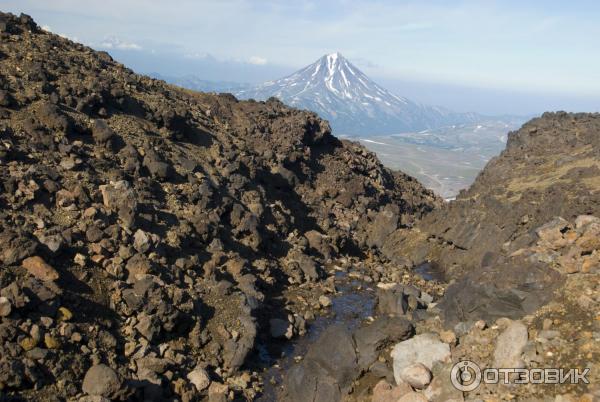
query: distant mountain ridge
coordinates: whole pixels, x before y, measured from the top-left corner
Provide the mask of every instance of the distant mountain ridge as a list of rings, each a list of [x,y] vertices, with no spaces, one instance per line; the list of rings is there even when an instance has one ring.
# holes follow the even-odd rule
[[[389,134],[438,128],[444,126],[482,121],[484,117],[475,113],[457,113],[441,107],[422,105],[403,97],[397,96],[374,82],[339,53],[332,53],[322,57],[314,63],[286,77],[265,83],[254,88],[238,90],[235,95],[242,99],[266,100],[271,97],[276,97],[291,106],[316,112],[331,123],[335,133],[352,135]]]
[[[222,93],[227,92],[236,93],[242,90],[251,88],[252,84],[227,81],[215,81],[205,80],[193,75],[188,75],[176,77],[177,76],[168,76],[155,72],[147,74],[153,78],[154,78],[163,80],[171,84],[196,91],[205,92],[211,92]]]

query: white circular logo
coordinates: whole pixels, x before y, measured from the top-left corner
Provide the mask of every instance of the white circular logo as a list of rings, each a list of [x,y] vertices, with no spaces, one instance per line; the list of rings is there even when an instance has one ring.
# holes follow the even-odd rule
[[[450,374],[452,385],[457,389],[463,392],[469,392],[475,390],[480,385],[482,378],[482,372],[478,365],[473,362],[468,360],[464,360],[457,363],[453,366]]]

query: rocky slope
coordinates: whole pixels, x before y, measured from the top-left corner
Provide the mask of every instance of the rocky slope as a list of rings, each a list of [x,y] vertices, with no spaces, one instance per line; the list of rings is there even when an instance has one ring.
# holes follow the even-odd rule
[[[332,137],[328,124],[312,113],[293,110],[278,102],[238,102],[234,97],[187,92],[133,73],[108,56],[39,29],[30,17],[0,14],[0,215],[0,392],[7,397],[26,400],[125,400],[195,400],[210,394],[213,401],[228,397],[253,399],[260,389],[253,356],[257,339],[276,331],[267,320],[276,316],[288,321],[290,336],[303,332],[327,277],[323,265],[340,255],[367,255],[398,227],[407,227],[440,201],[411,177],[387,170],[362,146]],[[292,287],[306,293],[312,302],[293,310],[285,294]]]
[[[491,400],[560,401],[596,401],[600,396],[598,377],[600,354],[600,328],[598,310],[600,303],[600,217],[581,215],[570,221],[556,218],[535,229],[532,243],[515,251],[511,256],[541,263],[547,272],[561,276],[563,280],[556,290],[548,292],[549,303],[516,319],[504,317],[462,321],[448,328],[447,321],[443,321],[443,303],[429,306],[430,316],[416,325],[417,336],[399,344],[391,354],[394,359],[394,374],[400,374],[400,380],[394,385],[388,384],[375,389],[372,402],[390,399],[376,399],[386,389],[407,391],[407,375],[400,370],[402,364],[436,358],[429,366],[434,376],[419,394],[428,400],[433,401]],[[481,368],[519,368],[540,370],[546,368],[578,369],[581,374],[587,367],[586,381],[558,383],[515,382],[517,376],[511,375],[508,385],[483,382],[467,392],[460,392],[449,383],[452,366],[467,359]],[[417,351],[408,358],[398,354],[398,350],[411,345]],[[449,346],[445,354],[431,352],[433,345],[440,349],[443,342]],[[416,346],[415,340],[423,338],[430,339]],[[446,293],[445,298],[454,297]]]
[[[409,257],[415,264],[428,259],[438,265],[448,278],[462,278],[457,285],[449,290],[448,300],[453,299],[452,308],[447,309],[450,321],[505,316],[521,316],[544,303],[562,279],[545,269],[543,263],[512,254],[517,250],[531,244],[536,238],[535,229],[560,215],[569,221],[581,214],[600,215],[600,114],[569,114],[561,112],[546,114],[525,124],[520,130],[509,134],[507,148],[497,157],[492,159],[468,190],[461,192],[455,201],[424,218],[417,228],[409,233],[401,230],[390,236],[384,246],[385,252],[391,258]]]
[[[546,275],[562,279],[551,289],[546,289],[544,306],[530,304],[530,310],[509,318],[513,307],[508,298],[497,298],[493,304],[483,304],[489,313],[481,308],[479,294],[472,292],[471,306],[480,313],[487,313],[485,319],[461,318],[453,323],[448,320],[447,311],[462,311],[459,303],[452,304],[460,286],[420,280],[408,271],[399,271],[395,264],[381,266],[383,274],[373,281],[366,280],[374,271],[351,268],[349,275],[356,278],[364,278],[369,284],[377,280],[376,309],[360,326],[352,328],[342,325],[333,325],[327,328],[305,353],[294,357],[296,362],[286,373],[283,401],[368,401],[372,402],[516,400],[529,401],[596,401],[600,396],[598,377],[600,354],[600,244],[600,217],[581,215],[572,221],[556,218],[535,229],[532,243],[513,252],[508,258],[528,263],[521,268],[527,271],[535,261]],[[537,369],[537,380],[520,380],[513,374],[506,380],[500,373],[500,383],[485,381],[478,384],[473,377],[461,380],[453,368],[462,366],[467,359],[481,370],[488,368]],[[540,371],[548,368],[577,369],[579,374],[585,373],[585,381],[553,383],[539,383]],[[506,268],[505,264],[494,266],[499,271]],[[465,386],[464,392],[455,387]]]
[[[509,400],[591,401],[599,397],[597,364],[600,359],[600,218],[599,115],[545,114],[510,135],[507,149],[487,166],[472,187],[446,206],[411,177],[384,168],[373,155],[356,143],[335,139],[327,123],[312,113],[290,109],[278,101],[240,102],[231,96],[188,92],[130,71],[104,54],[40,30],[29,16],[0,15],[0,400],[87,401],[127,400],[138,401],[255,400],[264,392],[263,372],[294,337],[303,335],[316,316],[326,316],[344,289],[373,316],[346,310],[354,324],[328,326],[283,375],[277,396],[290,401],[390,401]],[[556,387],[485,385],[471,392],[458,392],[449,382],[451,366],[466,357],[485,367],[591,367],[591,384]]]

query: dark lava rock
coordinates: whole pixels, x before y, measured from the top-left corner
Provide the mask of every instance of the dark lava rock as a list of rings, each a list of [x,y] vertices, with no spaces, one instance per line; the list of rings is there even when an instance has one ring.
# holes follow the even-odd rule
[[[358,374],[358,359],[355,349],[355,344],[351,334],[344,326],[335,325],[326,329],[310,348],[302,363],[297,365],[290,369],[285,380],[287,393],[289,400],[301,402],[308,401],[337,401],[346,393],[353,380]]]
[[[353,335],[358,353],[358,365],[360,370],[366,370],[374,363],[378,356],[380,351],[395,343],[408,339],[414,332],[413,326],[407,319],[400,317],[379,317],[372,324],[359,328]]]
[[[33,240],[24,234],[8,230],[0,234],[0,245],[1,249],[0,254],[0,258],[4,264],[9,265],[18,263],[35,252],[38,244]]]
[[[516,258],[511,260],[483,267],[466,274],[459,280],[448,287],[443,297],[437,306],[441,310],[443,319],[446,326],[451,327],[462,321],[473,321],[482,319],[488,322],[494,322],[497,318],[506,317],[516,319],[532,313],[553,298],[554,291],[562,283],[564,278],[556,271],[541,263],[532,263],[523,258]]]
[[[94,139],[96,143],[100,144],[104,144],[108,142],[111,138],[115,136],[116,134],[108,125],[105,120],[95,120],[92,130],[92,134]]]
[[[401,285],[397,285],[390,289],[385,289],[377,288],[377,313],[384,315],[390,315],[403,316],[408,310],[408,295],[404,293],[404,289]]]

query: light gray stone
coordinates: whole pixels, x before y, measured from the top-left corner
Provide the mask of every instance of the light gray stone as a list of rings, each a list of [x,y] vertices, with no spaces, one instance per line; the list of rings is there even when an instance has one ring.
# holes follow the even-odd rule
[[[193,384],[198,391],[202,391],[208,388],[211,382],[208,374],[205,369],[200,367],[197,367],[187,375],[188,380]]]
[[[528,340],[528,334],[527,327],[519,321],[511,321],[507,327],[498,337],[494,354],[494,367],[509,368],[522,368],[525,366],[521,356]]]
[[[393,364],[394,377],[397,382],[402,381],[401,374],[403,369],[408,366],[415,363],[423,363],[430,371],[436,362],[445,362],[449,360],[451,356],[449,345],[440,341],[435,333],[426,333],[414,337],[408,340],[399,343],[395,345],[391,353]]]
[[[432,379],[432,373],[424,364],[420,363],[415,363],[406,367],[401,371],[400,375],[401,379],[407,383],[414,388],[419,389],[423,389],[427,387],[430,383]]]
[[[133,245],[134,247],[138,252],[143,253],[147,252],[150,248],[151,244],[151,240],[149,235],[144,231],[140,229],[139,229],[135,232],[134,237],[134,241]]]
[[[9,299],[5,297],[0,297],[0,317],[4,317],[9,316],[12,310],[12,306],[11,303]]]

